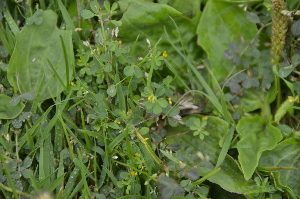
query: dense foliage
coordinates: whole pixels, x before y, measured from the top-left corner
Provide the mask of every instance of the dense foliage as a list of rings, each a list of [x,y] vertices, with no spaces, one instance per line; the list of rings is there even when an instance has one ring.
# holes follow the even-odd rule
[[[75,0],[2,0],[0,7],[0,198],[55,198],[59,199],[82,198],[108,199],[113,198],[199,198],[203,199],[212,198],[287,199],[300,197],[300,134],[298,105],[300,89],[299,77],[300,51],[299,39],[300,31],[300,2],[296,0],[161,0],[154,1],[130,0]]]

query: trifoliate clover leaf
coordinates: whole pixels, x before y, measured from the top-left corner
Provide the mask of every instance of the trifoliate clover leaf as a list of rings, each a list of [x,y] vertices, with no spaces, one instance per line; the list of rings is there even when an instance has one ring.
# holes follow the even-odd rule
[[[134,67],[134,73],[135,77],[140,78],[142,78],[144,74],[142,70],[138,67]]]
[[[14,96],[14,98],[13,96],[9,102],[10,106],[14,106],[18,105],[21,100],[21,97],[19,96]]]
[[[116,95],[117,91],[115,85],[110,85],[112,86],[109,86],[107,90],[107,94],[111,97],[114,97]]]
[[[237,74],[236,76],[232,77],[230,81],[234,82],[239,83],[246,79],[247,77],[246,73],[244,72]]]
[[[258,87],[260,85],[259,81],[255,78],[251,77],[247,78],[242,82],[242,84],[243,88],[248,89],[254,87]]]
[[[149,132],[149,128],[147,127],[142,127],[139,131],[140,134],[143,135],[147,134]]]
[[[162,111],[162,107],[158,104],[160,103],[155,103],[154,107],[153,108],[153,113],[156,114],[160,114]]]
[[[235,42],[230,42],[229,41],[228,46],[229,51],[237,53],[239,52],[239,49]]]
[[[231,51],[227,50],[225,50],[224,53],[225,58],[230,60],[231,59],[233,58],[233,55]]]
[[[168,118],[168,122],[170,126],[175,127],[179,125],[178,119],[177,121],[175,118]]]
[[[241,89],[241,87],[238,83],[234,82],[230,82],[229,85],[230,91],[233,93],[238,93]]]
[[[164,108],[168,106],[168,103],[165,99],[161,98],[157,100],[157,102],[159,105],[160,106]]]
[[[107,63],[105,68],[105,72],[112,72],[112,64],[111,63]]]
[[[135,71],[135,70],[134,66],[126,66],[124,69],[124,74],[127,76],[133,76],[133,75]]]
[[[292,59],[292,63],[295,67],[299,65],[300,63],[300,55],[298,54],[294,54],[296,55],[293,55]]]
[[[35,98],[35,94],[31,92],[27,92],[23,94],[20,96],[20,97],[25,100],[30,101],[34,99]]]
[[[251,46],[249,50],[251,51],[251,56],[255,58],[259,58],[261,55],[260,51],[255,47],[253,46]]]
[[[84,10],[81,11],[81,15],[83,19],[87,19],[91,18],[95,16],[95,14],[89,10],[84,9]]]
[[[233,62],[235,65],[239,65],[240,63],[240,56],[236,54],[234,54],[233,57]]]
[[[34,15],[33,16],[26,19],[26,25],[30,25],[34,24],[39,25],[41,24],[43,20],[42,15],[43,10],[39,9],[34,13]]]
[[[155,96],[159,97],[163,95],[165,92],[165,88],[164,87],[160,85],[156,91],[155,92]]]

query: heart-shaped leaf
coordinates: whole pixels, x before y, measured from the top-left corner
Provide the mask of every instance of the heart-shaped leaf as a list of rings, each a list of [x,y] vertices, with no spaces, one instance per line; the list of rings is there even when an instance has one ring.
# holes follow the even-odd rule
[[[238,157],[245,179],[248,180],[251,178],[257,166],[262,153],[265,151],[274,149],[277,143],[282,139],[282,135],[280,131],[275,127],[270,124],[265,122],[265,119],[261,116],[254,116],[250,117],[242,118],[237,125],[236,129],[239,134],[240,140],[237,145],[238,149],[239,155]],[[238,146],[247,146],[250,148],[239,148]]]

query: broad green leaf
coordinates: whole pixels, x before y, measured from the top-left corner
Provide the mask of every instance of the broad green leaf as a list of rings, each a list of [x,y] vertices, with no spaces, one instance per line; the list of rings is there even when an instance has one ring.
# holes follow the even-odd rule
[[[236,129],[239,134],[240,140],[237,145],[237,147],[243,145],[251,148],[238,148],[239,155],[238,157],[245,179],[248,180],[251,178],[257,166],[262,153],[268,150],[272,150],[276,145],[282,138],[281,132],[275,127],[270,124],[265,122],[265,118],[257,115],[257,116],[242,118],[237,125]]]
[[[56,96],[62,92],[64,88],[64,86],[68,84],[67,79],[71,80],[73,69],[74,56],[72,42],[72,31],[61,30],[56,27],[57,15],[51,10],[47,10],[42,13],[43,20],[42,24],[26,26],[21,30],[17,38],[16,45],[9,63],[7,75],[9,81],[14,88],[20,88],[21,93],[31,92],[38,96],[40,101]],[[67,73],[66,69],[65,58],[60,36],[61,36],[65,46],[67,54],[67,60],[69,71]],[[48,62],[47,59],[51,62],[56,72],[53,71]],[[60,78],[64,85],[59,82]],[[66,74],[69,74],[69,78],[66,77]],[[40,86],[41,86],[39,93],[37,93]],[[57,73],[59,77],[56,76]]]
[[[118,2],[120,9],[124,14],[120,21],[122,22],[122,26],[119,27],[120,32],[119,33],[120,37],[126,38],[125,42],[134,42],[138,38],[140,42],[139,46],[144,44],[145,50],[148,44],[145,39],[146,37],[150,40],[152,44],[157,42],[158,40],[162,38],[161,42],[166,41],[166,36],[164,30],[164,26],[168,30],[171,37],[174,38],[174,42],[178,42],[178,32],[174,31],[175,29],[174,20],[179,27],[180,34],[184,36],[186,41],[187,41],[193,38],[195,34],[194,29],[195,25],[193,23],[189,18],[185,17],[178,11],[172,7],[165,4],[159,4],[151,2],[146,1],[134,0],[122,0]],[[175,51],[171,47],[170,50]],[[164,48],[167,46],[164,44]],[[166,48],[161,50],[167,50]]]
[[[261,2],[264,0],[217,0],[220,1],[231,3],[241,4],[242,3],[254,3]]]
[[[213,72],[215,76],[218,81],[223,81],[232,69],[233,65],[232,60],[225,59],[224,53],[228,48],[228,42],[234,42],[239,45],[239,48],[243,50],[255,36],[257,32],[257,28],[256,25],[248,21],[247,17],[247,13],[241,8],[237,5],[219,1],[210,0],[206,5],[197,28],[198,39],[198,43],[203,47],[207,54],[210,61]],[[244,43],[241,42],[241,37],[243,37]]]
[[[221,166],[221,170],[217,173],[209,178],[208,179],[209,181],[219,185],[224,189],[230,192],[232,192],[246,195],[259,192],[262,191],[262,188],[256,187],[256,183],[252,180],[250,180],[246,181],[243,176],[242,172],[240,169],[238,164],[235,159],[228,155],[226,155],[226,157]],[[206,175],[206,174],[214,169],[214,167],[211,163],[207,162],[201,162],[199,166],[201,166],[199,170],[201,175]]]
[[[193,132],[189,132],[189,127],[181,126],[167,128],[168,133],[165,142],[171,145],[176,143],[178,146],[174,157],[188,166],[195,168],[200,172],[201,176],[203,176],[214,170],[221,150],[220,144],[219,144],[229,130],[229,124],[220,118],[208,116],[207,124],[203,129],[209,133],[209,135],[205,137],[203,141],[199,139],[199,136],[192,136]],[[209,178],[208,180],[219,185],[228,191],[243,194],[248,194],[257,192],[257,188],[254,187],[255,184],[253,180],[246,181],[238,165],[234,159],[227,155],[221,166],[221,170]],[[183,118],[184,123],[190,118],[194,117],[202,119],[202,116],[194,114]]]
[[[0,119],[12,119],[16,117],[21,113],[25,106],[23,103],[18,103],[17,105],[13,106],[10,105],[11,98],[9,96],[2,94],[0,94]]]
[[[300,191],[299,187],[300,181],[299,177],[300,173],[299,167],[300,155],[300,142],[299,140],[294,138],[290,138],[290,139],[285,140],[278,144],[273,150],[264,152],[261,157],[258,166],[260,167],[296,167],[299,169],[293,170],[280,170],[280,168],[279,168],[278,172],[280,172],[283,185],[290,187],[299,197],[300,195]]]
[[[201,5],[200,5],[202,1],[200,0],[183,0],[185,1],[179,0],[158,0],[159,3],[166,3],[170,6],[171,6],[176,9],[182,13],[183,13],[188,16],[191,15],[196,15],[199,11],[200,13],[200,9],[199,9]]]

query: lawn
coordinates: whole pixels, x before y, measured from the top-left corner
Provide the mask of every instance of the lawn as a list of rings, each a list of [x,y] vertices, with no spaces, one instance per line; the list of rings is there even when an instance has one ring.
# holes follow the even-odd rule
[[[299,103],[300,85],[299,69],[300,61],[300,1],[294,0],[102,0],[1,0],[0,6],[0,199],[74,199],[184,199],[295,199],[300,198],[300,121]]]

